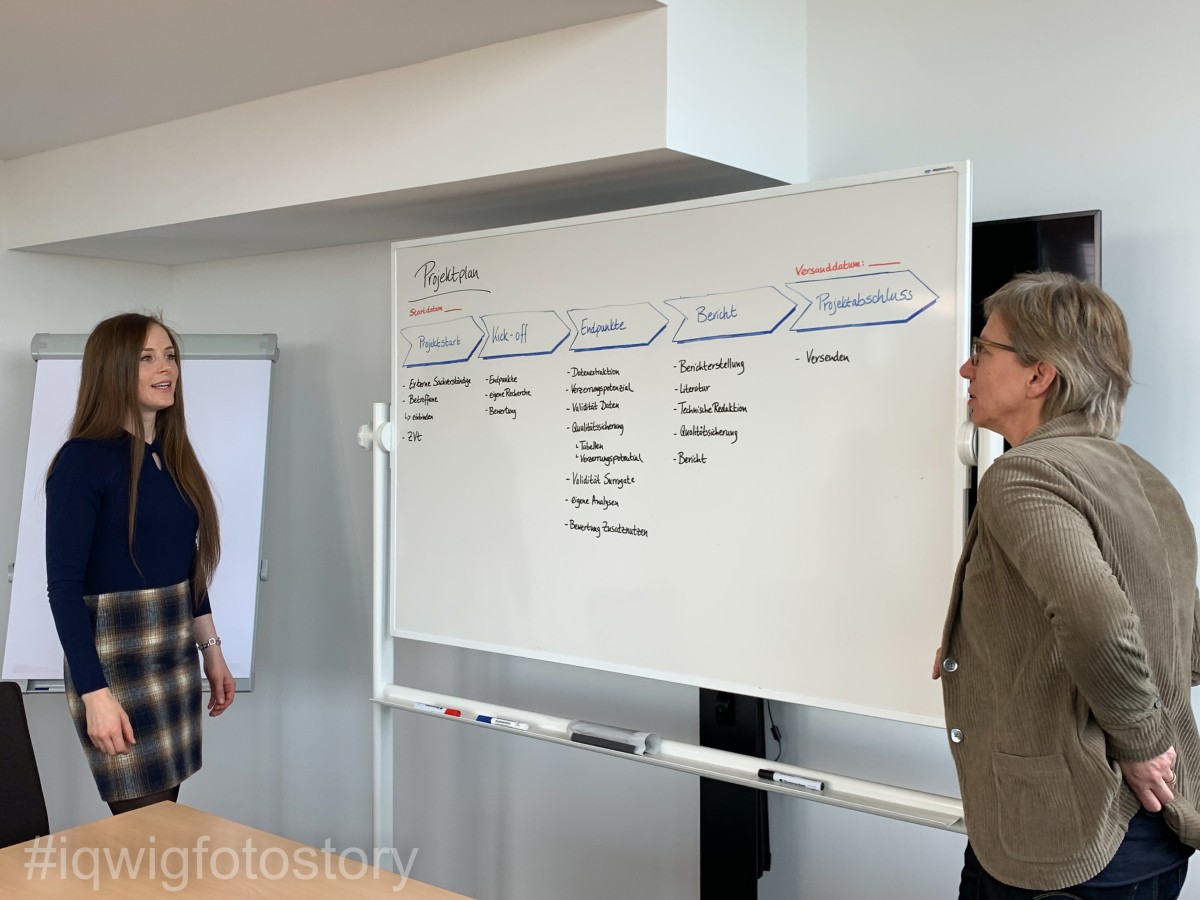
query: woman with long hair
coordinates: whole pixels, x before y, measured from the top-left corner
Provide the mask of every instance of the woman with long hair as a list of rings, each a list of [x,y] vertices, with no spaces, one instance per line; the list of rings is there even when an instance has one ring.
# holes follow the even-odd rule
[[[68,706],[101,796],[115,814],[165,800],[177,800],[180,783],[201,767],[201,694],[198,651],[211,689],[209,715],[219,715],[233,703],[235,686],[216,633],[207,592],[220,555],[219,525],[213,494],[186,433],[178,337],[158,318],[129,312],[102,321],[89,336],[84,353],[78,401],[68,437],[51,464],[46,480],[48,596],[65,656],[64,675]]]

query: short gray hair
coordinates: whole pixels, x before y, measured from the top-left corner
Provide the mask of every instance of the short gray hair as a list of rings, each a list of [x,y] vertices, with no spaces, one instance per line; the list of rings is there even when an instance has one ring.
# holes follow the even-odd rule
[[[1058,372],[1048,391],[1043,412],[1044,422],[1070,412],[1080,411],[1100,434],[1114,438],[1120,429],[1124,403],[1132,381],[1130,371],[1132,352],[1124,316],[1114,300],[1096,285],[1062,273],[1044,272],[1018,275],[984,301],[985,315],[999,314],[1007,326],[1019,359],[1026,365],[1041,361],[1052,364]]]

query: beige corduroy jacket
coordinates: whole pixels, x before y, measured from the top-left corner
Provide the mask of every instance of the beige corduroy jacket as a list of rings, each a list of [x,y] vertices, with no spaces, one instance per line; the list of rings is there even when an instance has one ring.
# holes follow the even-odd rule
[[[1166,819],[1186,843],[1200,847],[1200,819],[1193,804],[1200,791],[1200,744],[1190,702],[1190,686],[1200,682],[1196,539],[1183,502],[1166,478],[1129,448],[1095,433],[1080,413],[1070,413],[1047,422],[996,461],[981,480],[977,505],[958,568],[943,636],[942,681],[948,734],[960,781],[969,840],[985,870],[1004,883],[1031,889],[1058,889],[1088,880],[1112,859],[1139,804],[1122,779],[1116,760],[1145,760],[1176,747],[1176,800],[1166,808]]]

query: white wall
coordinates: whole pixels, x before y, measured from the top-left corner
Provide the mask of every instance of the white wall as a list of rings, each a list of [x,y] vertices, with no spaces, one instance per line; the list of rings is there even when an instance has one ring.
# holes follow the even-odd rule
[[[668,80],[667,138],[670,147],[790,182],[801,182],[807,179],[806,3],[786,0],[669,0],[667,54]]]

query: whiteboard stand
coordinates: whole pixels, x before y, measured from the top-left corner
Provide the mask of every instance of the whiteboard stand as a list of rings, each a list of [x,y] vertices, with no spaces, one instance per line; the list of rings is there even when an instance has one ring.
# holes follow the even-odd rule
[[[372,686],[373,698],[382,696],[388,684],[394,680],[394,646],[388,628],[389,590],[389,519],[391,427],[389,403],[378,402],[373,405],[372,424],[359,430],[359,444],[372,452],[373,474],[373,597]],[[372,806],[373,847],[394,847],[394,730],[389,708],[375,703],[372,712],[374,767]],[[393,855],[388,854],[388,866],[395,872]]]
[[[1004,439],[1001,435],[986,429],[978,428],[976,432],[976,440],[978,445],[977,456],[977,483],[983,476],[992,463],[1005,452]]]
[[[393,845],[394,709],[552,743],[964,834],[961,800],[772,762],[774,773],[822,784],[817,789],[761,778],[759,758],[668,739],[641,755],[572,741],[571,719],[394,684],[392,640],[407,638],[576,665],[942,727],[939,705],[921,674],[884,701],[866,669],[853,685],[815,660],[805,668],[767,668],[784,655],[765,651],[738,657],[735,673],[713,668],[710,646],[727,638],[694,616],[669,662],[647,661],[646,649],[622,622],[630,604],[605,606],[600,650],[564,613],[589,601],[578,590],[564,605],[558,574],[592,558],[577,531],[602,532],[582,512],[551,533],[541,512],[566,502],[557,481],[543,478],[551,443],[523,441],[533,452],[515,455],[517,406],[538,434],[587,433],[576,450],[600,451],[610,432],[624,438],[624,423],[587,418],[604,391],[628,405],[630,429],[657,436],[658,412],[633,400],[635,382],[649,399],[665,396],[680,413],[742,413],[779,402],[774,385],[785,384],[806,402],[804,416],[762,418],[730,485],[746,493],[783,470],[799,505],[834,505],[830,490],[851,482],[870,505],[872,534],[906,533],[917,509],[936,529],[917,568],[913,554],[894,550],[888,565],[909,568],[912,596],[930,597],[954,569],[966,524],[960,515],[971,464],[985,456],[986,435],[962,428],[967,392],[952,374],[966,352],[969,335],[970,164],[964,162],[561,221],[397,243],[392,249],[392,404],[375,404],[373,422],[359,430],[359,443],[374,455],[373,721],[375,766],[374,837],[377,846]],[[470,615],[441,619],[444,584],[428,584],[428,545],[454,512],[430,492],[437,479],[421,480],[403,500],[425,523],[398,540],[401,518],[396,480],[401,464],[444,449],[413,425],[436,417],[466,422],[532,491],[519,528],[480,528],[481,534],[537,534],[554,542],[553,564],[504,585],[506,605],[492,603],[494,589],[469,571],[454,596],[476,601]],[[651,435],[646,452],[574,457],[584,465],[643,464],[659,479],[644,491],[644,526],[681,496],[701,496],[664,472],[708,460],[662,451]],[[718,585],[706,569],[681,589],[663,574],[627,585],[623,573],[649,571],[643,544],[616,544],[632,564],[608,568],[610,595],[645,599],[663,583],[708,599],[745,594],[731,570]],[[755,376],[736,388],[746,403],[699,408],[672,395],[707,391],[720,377],[746,375],[746,364],[704,340],[759,339]],[[807,596],[895,597],[893,586],[869,581],[883,566],[842,570],[831,564],[805,573]],[[780,646],[796,623],[831,634],[847,632],[857,606],[771,607]],[[776,544],[755,544],[740,530],[721,532],[761,580],[762,597],[774,597],[771,563],[787,556]],[[831,522],[805,519],[805,532],[769,531],[820,548],[836,534],[861,541],[864,519],[854,515]],[[877,628],[885,652],[901,641],[907,648],[941,626],[944,610],[924,607],[901,622],[910,632]],[[702,518],[676,516],[657,556],[677,559],[696,539]],[[816,424],[849,425],[858,443],[807,441]],[[473,378],[488,380],[492,405],[471,407],[470,378],[449,367],[471,363]],[[564,411],[522,400],[533,391],[583,396]],[[630,262],[607,268],[602,286],[579,280],[598,258]],[[847,418],[845,397],[873,397],[872,416]],[[555,626],[553,647],[531,642],[529,622]],[[804,467],[770,454],[797,446],[811,453]],[[553,363],[583,350],[619,356],[585,354],[590,362],[564,370]],[[647,529],[603,521],[603,531],[643,538]],[[858,463],[874,439],[889,450]],[[680,624],[665,605],[653,625]],[[511,719],[524,728],[496,728],[488,717]],[[595,474],[575,475],[570,484],[600,484]],[[712,370],[694,385],[667,383]],[[738,266],[728,266],[729,248],[737,246]],[[679,379],[666,373],[678,353]],[[654,247],[653,266],[638,256]],[[896,442],[897,427],[914,439]],[[462,462],[446,454],[436,465]]]
[[[417,704],[439,706],[461,710],[461,717],[435,716],[441,722],[492,728],[474,719],[479,712],[529,723],[529,731],[506,730],[502,733],[545,741],[580,750],[594,752],[803,799],[959,833],[966,834],[961,800],[780,763],[771,763],[776,772],[824,782],[825,791],[816,793],[765,780],[757,775],[763,759],[672,740],[662,740],[659,753],[637,755],[571,741],[568,730],[570,720],[540,712],[398,685],[394,681],[394,639],[389,629],[391,577],[389,555],[390,460],[394,426],[389,417],[389,403],[374,403],[372,423],[359,428],[358,444],[372,453],[374,542],[372,618],[373,630],[372,700],[373,762],[372,840],[375,847],[393,846],[394,829],[394,710],[420,715],[433,715],[417,709]]]

